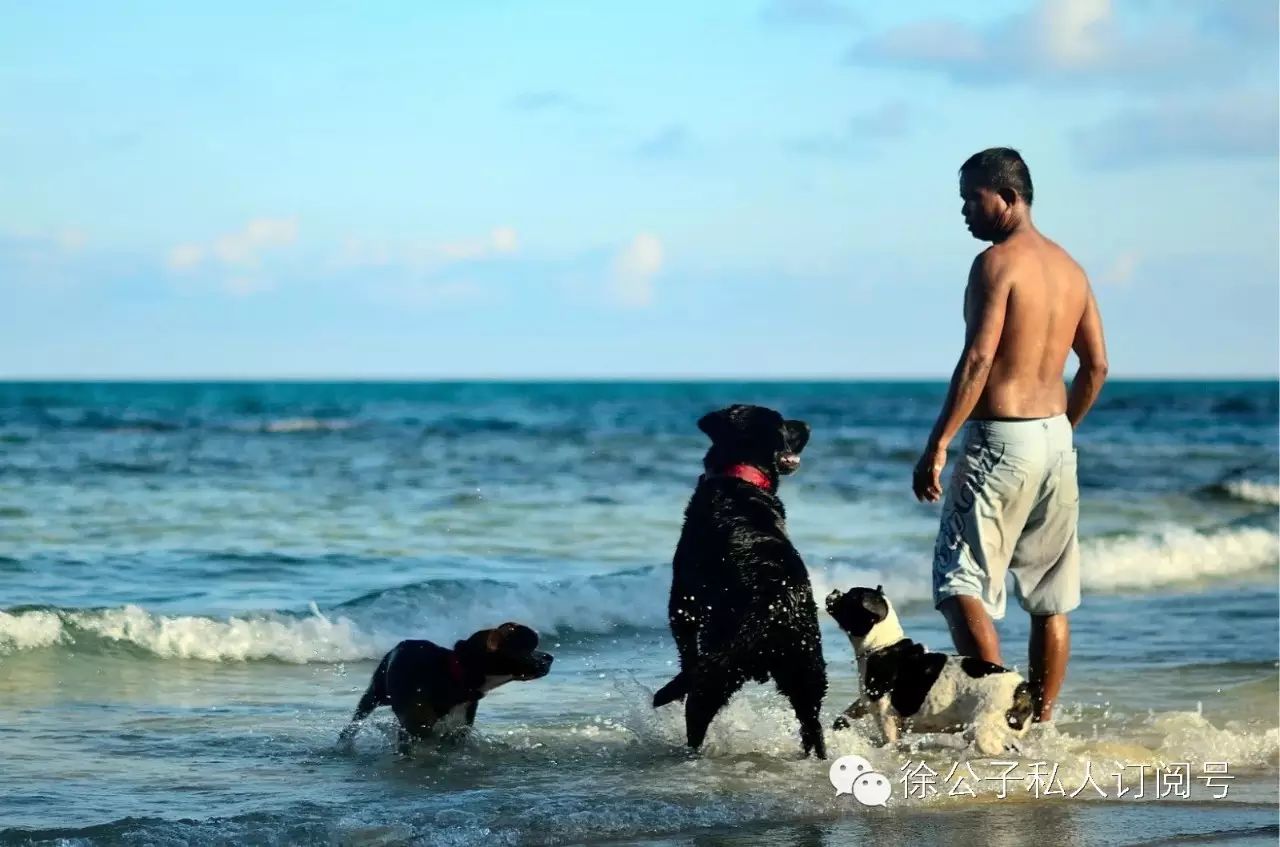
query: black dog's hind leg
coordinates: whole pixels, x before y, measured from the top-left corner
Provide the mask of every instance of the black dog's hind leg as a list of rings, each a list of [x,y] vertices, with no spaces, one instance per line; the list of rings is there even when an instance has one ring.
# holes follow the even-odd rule
[[[362,722],[380,705],[390,705],[386,684],[386,674],[391,654],[389,653],[382,660],[374,672],[369,685],[359,702],[350,722],[342,731],[339,738],[340,743],[349,743],[358,731]]]
[[[691,682],[685,705],[687,741],[689,747],[696,750],[701,747],[710,723],[715,716],[746,681],[746,675],[739,670],[717,663],[703,661]]]
[[[778,690],[788,698],[799,723],[803,751],[806,756],[812,752],[818,759],[826,759],[825,739],[820,721],[821,703],[827,687],[825,668],[820,665],[798,663],[798,667],[792,664],[783,664],[775,668],[773,674]]]

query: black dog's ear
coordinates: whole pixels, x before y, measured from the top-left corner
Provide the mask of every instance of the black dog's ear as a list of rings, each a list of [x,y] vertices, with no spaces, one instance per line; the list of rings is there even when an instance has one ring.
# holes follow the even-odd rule
[[[877,585],[876,590],[877,594],[883,595],[884,593],[882,587],[882,585]]]
[[[745,431],[746,423],[745,408],[739,405],[735,405],[730,407],[711,412],[703,416],[697,423],[698,428],[708,436],[713,443],[727,440]]]
[[[785,438],[788,449],[797,454],[801,452],[808,443],[810,436],[810,428],[808,424],[799,420],[786,420],[783,425]]]
[[[888,604],[878,585],[875,592],[866,591],[862,592],[861,600],[863,608],[872,614],[877,623],[885,619],[888,615]]]

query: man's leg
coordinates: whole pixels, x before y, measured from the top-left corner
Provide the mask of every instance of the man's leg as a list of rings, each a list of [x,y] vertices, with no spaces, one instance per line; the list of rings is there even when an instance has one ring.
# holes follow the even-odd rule
[[[1070,639],[1068,618],[1064,613],[1044,616],[1032,615],[1029,645],[1030,683],[1035,713],[1032,718],[1037,722],[1050,721],[1065,675],[1070,653]]]
[[[991,618],[979,598],[968,596],[951,596],[940,602],[939,608],[947,621],[956,650],[963,656],[975,657],[1002,666],[998,634]]]

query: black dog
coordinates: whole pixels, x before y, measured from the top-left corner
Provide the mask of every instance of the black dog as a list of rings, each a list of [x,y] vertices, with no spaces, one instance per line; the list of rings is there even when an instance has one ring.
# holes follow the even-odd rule
[[[704,416],[697,424],[713,443],[704,459],[705,470],[686,509],[683,531],[674,555],[669,617],[682,671],[654,695],[654,708],[684,697],[688,745],[700,748],[711,720],[748,678],[763,683],[772,677],[779,691],[790,700],[800,725],[803,751],[825,759],[825,742],[818,717],[827,682],[816,608],[805,565],[786,535],[784,507],[776,494],[780,476],[795,471],[810,431],[804,421],[786,420],[776,411],[757,406],[736,405]]]
[[[340,743],[349,742],[357,732],[362,721],[380,705],[391,705],[399,724],[398,745],[401,753],[407,753],[411,741],[430,737],[437,722],[446,717],[464,720],[467,727],[473,725],[479,700],[489,691],[512,680],[526,681],[541,678],[549,672],[553,659],[552,655],[537,650],[538,636],[531,628],[515,623],[505,623],[497,628],[478,631],[449,650],[426,640],[406,640],[397,645],[381,661],[349,724],[340,735]]]

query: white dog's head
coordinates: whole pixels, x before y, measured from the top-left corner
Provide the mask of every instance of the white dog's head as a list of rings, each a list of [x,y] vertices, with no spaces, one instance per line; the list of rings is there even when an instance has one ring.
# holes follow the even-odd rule
[[[834,590],[827,596],[825,603],[828,612],[850,639],[856,653],[862,654],[889,646],[904,638],[904,633],[891,603],[884,594],[881,585],[875,588],[855,587],[846,592]]]

